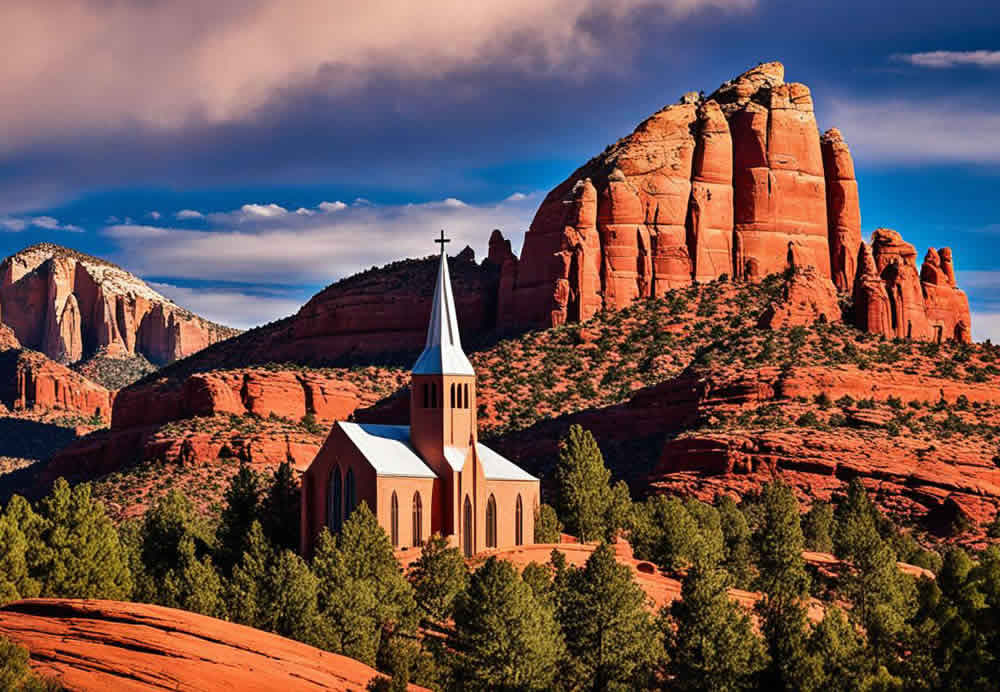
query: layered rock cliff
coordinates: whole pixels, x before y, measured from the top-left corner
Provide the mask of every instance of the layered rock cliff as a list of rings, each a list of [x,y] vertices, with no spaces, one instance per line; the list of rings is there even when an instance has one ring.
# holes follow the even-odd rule
[[[827,293],[819,284],[832,282],[837,292],[860,294],[859,326],[870,331],[925,340],[948,338],[969,341],[970,326],[967,299],[955,286],[950,253],[929,252],[924,271],[916,271],[915,250],[898,237],[879,232],[874,240],[877,274],[858,275],[858,266],[864,264],[858,187],[851,153],[841,133],[834,128],[820,136],[808,86],[784,82],[784,65],[774,62],[759,65],[724,85],[706,98],[692,93],[643,121],[634,131],[577,170],[547,195],[528,230],[520,259],[505,258],[497,321],[502,328],[551,326],[587,319],[603,308],[618,309],[638,298],[662,295],[671,288],[726,276],[753,281],[788,268],[787,255],[794,247],[799,267],[813,267],[817,292]],[[885,308],[873,308],[881,299],[875,277],[889,296]]]
[[[99,351],[111,356],[140,354],[154,363],[161,364],[185,357],[214,343],[235,335],[237,331],[207,321],[178,306],[152,289],[137,277],[108,262],[52,244],[35,245],[5,259],[0,265],[0,320],[10,327],[24,346],[41,352],[61,363],[75,363]]]

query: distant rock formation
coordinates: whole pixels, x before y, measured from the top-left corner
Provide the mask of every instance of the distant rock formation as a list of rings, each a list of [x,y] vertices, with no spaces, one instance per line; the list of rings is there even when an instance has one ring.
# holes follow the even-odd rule
[[[100,350],[110,355],[141,354],[154,363],[162,364],[185,357],[214,343],[235,335],[237,331],[207,321],[181,308],[126,271],[105,261],[52,244],[44,243],[32,246],[5,259],[0,265],[0,320],[11,328],[23,346],[42,352],[60,363],[74,363]]]
[[[112,413],[114,394],[98,384],[37,352],[15,348],[7,350],[0,349],[0,404],[12,411],[38,411],[53,410],[86,417],[97,417],[109,422]]]
[[[869,277],[858,284],[861,229],[859,194],[851,153],[839,130],[819,134],[809,87],[785,81],[782,63],[763,63],[723,85],[707,98],[688,95],[645,120],[631,133],[577,170],[545,197],[527,233],[520,259],[505,259],[504,281],[499,300],[498,325],[502,328],[546,327],[586,319],[602,308],[617,309],[640,297],[659,296],[671,288],[726,276],[752,281],[785,269],[787,249],[793,243],[802,267],[814,267],[813,289],[828,281],[841,293],[865,292],[859,327],[868,328],[867,309],[881,300]],[[908,259],[912,246],[886,237],[880,240],[873,256],[891,302],[890,328],[876,331],[920,339],[951,338],[969,340],[968,300],[947,276],[944,257],[937,256],[943,279],[930,270],[922,284],[914,262]]]
[[[872,233],[872,250],[861,243],[858,264],[860,268],[854,286],[856,326],[866,331],[894,337],[936,341],[951,339],[961,342],[971,342],[971,316],[967,296],[956,286],[951,249],[929,248],[919,273],[916,264],[917,251],[894,230],[881,228]]]

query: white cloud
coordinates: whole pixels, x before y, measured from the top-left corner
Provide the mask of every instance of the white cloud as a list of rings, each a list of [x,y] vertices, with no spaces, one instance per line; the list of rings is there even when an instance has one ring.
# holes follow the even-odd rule
[[[407,78],[433,78],[471,67],[500,64],[525,73],[550,73],[556,70],[584,72],[605,64],[609,54],[619,61],[627,59],[622,42],[613,39],[614,28],[626,28],[639,11],[654,11],[665,24],[704,9],[747,10],[756,0],[507,0],[501,2],[370,0],[360,3],[325,0],[196,0],[99,2],[92,0],[6,0],[0,4],[0,26],[18,29],[5,32],[4,60],[0,62],[0,103],[6,104],[0,150],[67,129],[102,129],[134,121],[158,128],[175,128],[192,119],[211,122],[238,120],[253,112],[277,91],[303,81],[332,66],[340,76],[334,88],[345,90],[361,86],[372,72],[385,72]],[[596,21],[606,32],[594,32]]]
[[[485,254],[491,229],[500,228],[517,249],[536,208],[535,200],[527,199],[480,205],[442,201],[401,206],[353,205],[333,214],[306,216],[287,214],[262,218],[254,223],[244,223],[240,212],[208,215],[213,227],[204,230],[128,225],[111,226],[103,232],[118,244],[117,261],[141,275],[163,275],[163,267],[170,267],[171,274],[180,278],[205,280],[269,283],[328,283],[366,268],[403,258],[426,256],[436,251],[432,240],[441,228],[454,240],[448,249],[455,254],[468,244],[474,248],[480,260]]]
[[[324,201],[319,204],[317,208],[324,213],[330,213],[342,210],[347,208],[347,204],[339,200],[332,202]]]
[[[990,145],[1000,141],[1000,112],[966,102],[957,103],[952,100],[920,101],[899,99],[878,101],[844,100],[833,101],[827,120],[842,131],[855,157],[864,160],[891,163],[915,164],[922,163],[965,163],[988,164],[1000,163],[1000,147]]]
[[[241,207],[239,211],[245,218],[272,218],[288,214],[288,210],[281,206],[274,203],[264,205],[258,204],[246,204]]]
[[[313,216],[316,212],[312,210],[303,207],[299,207],[294,213],[301,216]]]
[[[148,217],[152,218],[154,220],[158,220],[162,217],[161,216],[160,212],[156,211],[152,211],[148,213]]]
[[[520,201],[526,199],[528,196],[523,193],[519,192],[515,192],[505,199],[508,201]]]
[[[1000,51],[983,50],[967,51],[949,51],[940,50],[934,51],[895,55],[894,59],[920,67],[940,69],[953,68],[963,66],[973,66],[985,68],[1000,68]]]
[[[189,209],[179,210],[175,215],[175,218],[179,220],[187,220],[200,219],[204,218],[204,214],[198,211]]]
[[[167,283],[148,282],[152,288],[182,306],[209,320],[242,329],[247,329],[294,314],[304,302],[280,293],[251,293],[230,289],[182,287]]]
[[[27,222],[22,219],[12,218],[0,219],[0,227],[8,231],[17,232],[23,231],[28,226]]]
[[[75,232],[83,232],[84,229],[76,225],[70,224],[65,224],[53,217],[44,215],[25,219],[5,219],[2,224],[7,230],[20,231],[30,226],[44,230],[52,231]]]

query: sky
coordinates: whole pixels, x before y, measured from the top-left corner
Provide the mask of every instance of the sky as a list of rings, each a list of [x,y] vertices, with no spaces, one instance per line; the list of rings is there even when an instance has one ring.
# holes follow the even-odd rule
[[[540,199],[578,166],[658,109],[692,90],[708,91],[761,61],[780,60],[788,79],[811,86],[821,130],[837,126],[855,154],[865,235],[881,225],[896,229],[923,254],[928,246],[952,246],[960,283],[972,300],[974,337],[1000,340],[1000,22],[1000,5],[993,0],[521,0],[499,2],[371,0],[45,0],[3,0],[0,25],[7,28],[0,80],[0,257],[45,240],[117,261],[173,300],[211,319],[244,328],[290,314],[326,284],[374,265],[434,252],[433,236],[444,227],[458,250],[468,243],[482,258],[491,229],[499,227],[518,249]]]

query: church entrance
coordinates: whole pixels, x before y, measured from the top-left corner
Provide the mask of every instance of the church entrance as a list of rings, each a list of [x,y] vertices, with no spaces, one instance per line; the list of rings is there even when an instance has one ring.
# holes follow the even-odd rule
[[[473,530],[473,514],[471,501],[467,495],[464,503],[463,533],[463,543],[464,553],[466,557],[471,557],[474,553]]]

